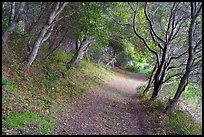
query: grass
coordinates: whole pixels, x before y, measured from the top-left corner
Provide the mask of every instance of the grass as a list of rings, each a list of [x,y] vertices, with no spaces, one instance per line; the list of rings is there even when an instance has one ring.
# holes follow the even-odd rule
[[[202,126],[200,124],[196,123],[192,117],[189,113],[188,111],[179,110],[175,110],[170,116],[168,120],[166,121],[167,131],[166,129],[167,133],[167,134],[174,135],[202,135]]]
[[[21,59],[22,61],[21,54],[15,54],[15,51],[12,51],[13,56],[13,64],[11,67],[6,65],[5,51],[2,54],[3,59],[2,62],[2,112],[4,124],[2,126],[3,131],[7,131],[11,129],[15,129],[22,128],[23,131],[27,126],[27,130],[31,129],[33,134],[37,133],[42,134],[52,134],[55,124],[56,127],[59,119],[59,115],[66,107],[66,111],[74,111],[74,107],[70,104],[75,100],[83,99],[88,91],[92,88],[97,88],[99,83],[103,82],[104,78],[108,75],[113,74],[110,70],[94,63],[83,60],[76,65],[76,67],[70,68],[67,69],[64,64],[72,58],[72,54],[68,54],[61,51],[57,50],[54,54],[42,63],[38,57],[28,72],[24,72],[18,68],[22,65],[20,61]],[[43,117],[52,117],[56,122],[50,125]],[[39,128],[38,130],[34,130],[28,125],[32,125],[33,124]],[[39,57],[43,56],[42,52],[41,55],[39,53]],[[61,76],[63,72],[65,77]],[[33,122],[35,121],[42,121],[40,122]]]
[[[24,130],[25,133],[27,129],[28,131],[27,126],[31,125],[35,125],[36,129],[29,131],[29,134],[35,133],[42,134],[47,134],[54,130],[55,125],[54,120],[52,117],[48,116],[41,116],[36,113],[27,111],[22,111],[24,112],[14,112],[9,115],[9,116],[4,119],[3,118],[2,124],[10,128],[15,128]]]
[[[154,102],[150,102],[148,101],[151,95],[150,93],[149,93],[142,96],[141,101],[145,104],[147,108],[146,110],[147,114],[153,118],[153,121],[158,121],[162,124],[163,128],[158,128],[152,131],[155,131],[151,134],[162,135],[202,135],[202,125],[196,122],[191,115],[189,111],[185,110],[174,110],[171,115],[168,116],[166,113],[164,113],[167,102],[166,102],[161,98],[158,97]],[[140,94],[142,95],[143,90],[145,89],[146,85],[143,85],[138,89]],[[171,87],[169,90],[170,90],[173,88]],[[158,118],[161,117],[163,118]]]

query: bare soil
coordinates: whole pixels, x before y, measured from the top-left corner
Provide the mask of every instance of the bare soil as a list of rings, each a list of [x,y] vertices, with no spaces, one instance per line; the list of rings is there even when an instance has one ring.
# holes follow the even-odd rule
[[[63,111],[59,116],[60,124],[56,129],[54,133],[60,135],[64,134],[75,135],[115,135],[113,134],[122,135],[146,135],[151,134],[153,125],[155,128],[155,124],[151,122],[145,110],[145,106],[141,103],[139,93],[138,95],[137,88],[145,82],[146,78],[144,74],[139,74],[133,73],[126,71],[117,69],[116,75],[106,77],[108,78],[101,82],[100,86],[96,89],[93,89],[89,91],[84,99],[76,101],[72,104],[73,108],[71,109],[65,107]]]

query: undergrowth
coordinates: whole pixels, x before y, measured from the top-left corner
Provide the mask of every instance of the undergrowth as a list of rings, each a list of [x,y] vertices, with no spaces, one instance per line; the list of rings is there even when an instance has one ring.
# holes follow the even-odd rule
[[[45,60],[37,59],[31,67],[26,71],[19,69],[21,65],[22,58],[14,53],[16,52],[12,50],[12,66],[8,66],[6,63],[5,50],[3,50],[2,71],[2,122],[3,120],[2,126],[3,132],[10,131],[14,129],[18,129],[22,130],[22,134],[51,134],[54,130],[56,126],[59,122],[58,115],[63,111],[64,107],[70,109],[70,111],[74,109],[71,103],[75,100],[83,99],[88,91],[92,88],[97,88],[98,84],[102,82],[106,75],[112,74],[107,69],[99,65],[90,62],[85,59],[78,63],[76,67],[70,68],[66,68],[65,64],[71,60],[73,56],[73,53],[66,53],[61,50],[57,50],[50,56]],[[33,128],[25,125],[33,125],[38,128],[31,129]],[[27,126],[29,130],[23,132]],[[54,120],[46,120],[50,118]]]
[[[141,101],[145,104],[147,108],[146,109],[147,114],[153,119],[153,121],[157,123],[158,121],[161,123],[161,127],[163,128],[159,128],[153,129],[153,134],[161,135],[202,135],[202,126],[201,124],[196,122],[189,111],[185,110],[180,110],[176,109],[169,115],[165,112],[165,108],[168,100],[164,101],[163,98],[158,97],[154,102],[149,101],[150,97],[151,97],[151,93],[148,93],[143,95],[142,93],[147,85],[146,84],[138,88],[138,90],[142,98],[141,97]],[[189,90],[187,93],[190,92]]]

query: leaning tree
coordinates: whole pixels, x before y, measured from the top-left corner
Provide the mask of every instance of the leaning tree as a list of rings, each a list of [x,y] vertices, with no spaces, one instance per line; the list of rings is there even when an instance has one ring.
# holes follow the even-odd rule
[[[198,22],[201,22],[201,15],[202,3],[192,2],[190,4],[191,9],[190,10],[190,24],[188,30],[188,54],[187,61],[185,65],[185,68],[184,73],[181,78],[176,92],[173,98],[174,99],[169,99],[168,106],[167,104],[166,110],[170,112],[171,112],[172,109],[178,101],[181,95],[185,90],[189,82],[189,77],[192,75],[198,75],[200,74],[199,71],[196,71],[197,68],[201,68],[200,67],[202,61],[201,57],[202,43],[202,33],[200,33],[201,35],[199,36],[198,34],[200,30],[199,29],[201,28],[197,28],[198,26]]]

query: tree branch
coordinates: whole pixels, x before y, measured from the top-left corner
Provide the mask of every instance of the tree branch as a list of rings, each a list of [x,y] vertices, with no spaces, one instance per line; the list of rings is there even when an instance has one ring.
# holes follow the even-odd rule
[[[130,23],[124,24],[123,24],[119,22],[118,22],[113,18],[112,17],[113,21],[122,26],[128,26],[133,27],[133,25],[129,24]]]
[[[167,81],[176,76],[182,75],[180,74],[182,73],[177,73],[173,75],[168,77],[167,79],[162,82],[163,83],[167,82]]]
[[[184,55],[188,53],[186,50],[185,52],[184,52],[177,56],[172,56],[170,59],[170,60],[175,59],[177,59]]]
[[[194,18],[196,18],[199,14],[202,8],[202,3],[201,3],[197,11],[198,12],[194,11],[196,12]],[[196,6],[195,5],[195,7],[196,7]]]
[[[148,20],[150,27],[151,31],[152,31],[156,38],[164,43],[167,43],[165,41],[156,34],[153,28],[153,26],[152,22],[148,16],[147,13],[147,3],[146,1],[144,11],[146,19]]]
[[[159,64],[159,56],[157,52],[150,48],[144,38],[139,34],[138,33],[136,29],[136,17],[138,10],[139,6],[137,4],[137,8],[134,13],[133,24],[133,30],[136,35],[141,39],[149,51],[150,51],[156,55],[157,59],[157,63]]]
[[[15,14],[15,2],[11,2],[10,6],[11,6],[10,16],[9,23],[9,24],[14,20]]]
[[[133,12],[135,11],[130,2],[128,2],[129,5]]]
[[[166,43],[168,40],[168,35],[170,27],[171,21],[173,14],[173,10],[175,6],[176,2],[175,4],[175,1],[171,9],[171,14],[169,18],[166,32]]]

